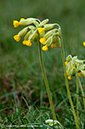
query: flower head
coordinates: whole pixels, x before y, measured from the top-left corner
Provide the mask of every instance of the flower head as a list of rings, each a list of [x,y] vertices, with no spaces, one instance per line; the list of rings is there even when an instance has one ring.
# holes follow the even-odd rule
[[[39,41],[42,45],[42,50],[44,51],[48,51],[49,46],[51,46],[51,48],[55,48],[57,44],[58,48],[61,47],[61,41],[60,37],[61,37],[60,33],[61,35],[60,31],[61,31],[58,24],[54,23],[56,24],[48,24],[46,23],[50,20],[48,19],[46,19],[42,21],[38,20],[40,19],[34,18],[30,18],[24,19],[26,18],[21,18],[19,21],[15,20],[13,22],[14,27],[18,27],[19,25],[23,26],[27,26],[25,27],[20,31],[19,32],[19,33],[14,36],[14,38],[17,42],[21,40],[19,39],[24,36],[23,46],[24,45],[31,46],[33,41],[36,42],[34,41]],[[53,28],[57,25],[58,28]]]
[[[66,59],[65,66],[66,64],[66,72],[69,80],[71,80],[73,75],[74,77],[76,74],[80,77],[82,74],[85,78],[85,63],[84,65],[85,61],[85,60],[79,60],[77,57],[77,56],[72,57],[71,55],[68,55]]]

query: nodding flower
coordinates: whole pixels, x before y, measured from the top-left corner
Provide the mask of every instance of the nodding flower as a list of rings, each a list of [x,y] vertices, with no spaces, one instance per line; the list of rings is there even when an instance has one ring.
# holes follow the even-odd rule
[[[78,56],[71,57],[73,56],[69,55],[66,57],[66,63],[65,61],[66,69],[66,73],[68,77],[69,80],[71,80],[73,75],[74,76],[77,74],[79,77],[83,75],[85,78],[85,60],[80,60],[76,57]]]
[[[31,46],[33,41],[39,41],[42,45],[42,50],[44,51],[48,51],[48,47],[51,46],[51,48],[55,48],[57,44],[58,48],[62,47],[61,46],[61,42],[60,35],[61,37],[60,33],[61,35],[60,31],[61,31],[58,24],[56,23],[52,24],[48,24],[46,23],[50,20],[48,19],[46,19],[42,21],[38,20],[40,19],[34,18],[30,18],[24,19],[26,18],[21,18],[19,21],[15,20],[13,22],[14,27],[18,27],[19,25],[23,26],[27,26],[25,27],[20,31],[19,32],[19,33],[14,36],[14,39],[18,42],[20,41],[21,37],[25,36],[24,37],[24,41],[22,42],[24,46],[25,45],[26,45],[30,47]],[[56,24],[58,28],[54,28],[55,26]]]

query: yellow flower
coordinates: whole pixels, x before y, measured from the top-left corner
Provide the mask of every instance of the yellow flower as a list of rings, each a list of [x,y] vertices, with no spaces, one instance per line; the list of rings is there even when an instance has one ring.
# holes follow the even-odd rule
[[[47,51],[48,51],[48,47],[47,46],[43,46],[42,49],[42,50]]]
[[[51,44],[51,48],[55,48],[57,46],[55,44]]]
[[[18,27],[20,24],[21,23],[16,20],[14,20],[13,23],[14,27]]]
[[[15,35],[14,38],[18,43],[20,40],[20,39],[19,35]]]
[[[83,74],[80,72],[78,72],[78,76],[81,76]]]
[[[32,46],[32,44],[30,40],[25,41],[27,40],[23,41],[23,44],[26,43],[24,44],[30,47]]]
[[[44,32],[45,28],[38,28],[39,35],[40,34],[42,34]]]
[[[46,39],[44,38],[40,38],[40,43],[44,45],[46,41]]]
[[[71,76],[68,76],[68,79],[71,80],[72,79]]]
[[[85,46],[85,42],[83,42],[84,47]]]
[[[66,61],[65,64],[66,65],[69,63]]]

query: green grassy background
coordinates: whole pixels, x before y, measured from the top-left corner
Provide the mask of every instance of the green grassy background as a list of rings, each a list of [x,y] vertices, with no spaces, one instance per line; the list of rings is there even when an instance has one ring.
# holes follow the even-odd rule
[[[21,114],[24,114],[27,116],[27,121],[31,122],[35,122],[34,118],[38,117],[41,112],[40,109],[38,112],[37,108],[34,108],[33,104],[35,103],[36,107],[45,107],[42,109],[50,114],[49,110],[47,111],[45,108],[49,106],[47,95],[45,88],[45,85],[43,81],[41,70],[39,62],[38,43],[33,43],[32,47],[31,48],[22,45],[22,41],[21,40],[18,44],[15,40],[14,42],[13,36],[20,30],[20,27],[16,28],[14,28],[12,24],[13,20],[18,20],[23,17],[26,18],[31,17],[35,17],[40,19],[41,20],[48,18],[50,23],[54,23],[56,22],[61,25],[65,51],[65,55],[72,54],[72,56],[77,55],[79,59],[84,59],[85,55],[85,49],[82,44],[85,39],[85,1],[83,0],[80,1],[76,0],[70,0],[72,1],[64,0],[1,0],[0,3],[0,111],[1,115],[0,117],[1,123],[8,124],[5,122],[12,123],[15,119],[15,124],[17,124],[16,119],[22,124],[22,123],[26,124],[26,122],[21,122],[21,118],[17,118],[16,107],[18,107],[19,112],[18,112],[22,118]],[[67,94],[65,86],[63,71],[61,52],[61,49],[56,48],[54,49],[49,49],[48,52],[43,52],[43,57],[50,86],[52,93],[54,103],[57,116],[60,121],[64,126],[68,128],[73,127],[75,129],[75,125],[74,127],[72,112],[69,109],[70,106],[68,102]],[[31,110],[35,111],[38,113],[34,113],[32,120],[30,120],[30,116],[25,114],[25,109],[26,110],[28,109],[27,104],[24,102],[27,102],[30,107],[33,106],[30,110],[31,113]],[[69,82],[71,87],[72,95],[73,96],[75,96],[76,87],[75,86],[75,77],[73,80]],[[44,113],[44,117],[43,119],[49,118],[50,116]],[[84,85],[84,77],[82,81]],[[10,117],[8,117],[8,114],[10,114]],[[83,119],[80,120],[83,121]],[[42,93],[41,91],[42,88]],[[69,126],[70,123],[70,127]]]

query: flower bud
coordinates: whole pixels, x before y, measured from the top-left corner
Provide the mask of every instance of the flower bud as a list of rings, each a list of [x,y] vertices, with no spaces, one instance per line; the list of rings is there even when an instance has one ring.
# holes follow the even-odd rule
[[[18,33],[19,37],[21,37],[25,35],[28,30],[28,27],[26,27],[23,29]]]
[[[39,23],[37,21],[33,21],[33,24],[37,27],[39,27]]]
[[[47,24],[45,25],[44,26],[45,30],[49,30],[53,28],[55,25],[56,24]]]
[[[55,44],[51,44],[51,48],[55,48],[57,46]]]
[[[47,46],[50,46],[52,42],[53,37],[52,36],[48,38],[45,43]]]
[[[54,29],[49,31],[44,35],[45,39],[47,39],[55,33],[57,29]]]
[[[61,40],[59,36],[56,36],[56,42],[59,49],[61,46]]]
[[[32,41],[36,38],[37,34],[37,30],[36,29],[33,33],[32,31],[32,34],[27,38]]]
[[[32,18],[28,18],[24,20],[20,20],[20,25],[28,25],[34,23],[32,22],[38,19]]]
[[[26,40],[28,40],[28,37],[32,34],[32,30],[28,31],[24,38]]]
[[[66,61],[69,62],[70,62],[70,61],[72,58],[71,54],[70,56],[69,54],[66,58]]]
[[[39,25],[40,26],[44,26],[49,20],[50,19],[46,19],[42,21]]]

